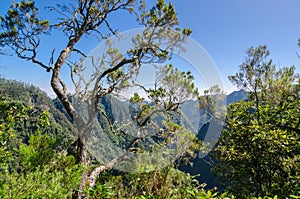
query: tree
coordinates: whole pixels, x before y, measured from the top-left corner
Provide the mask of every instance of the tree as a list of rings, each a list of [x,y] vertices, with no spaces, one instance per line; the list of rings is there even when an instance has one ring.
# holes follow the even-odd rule
[[[91,161],[86,145],[86,139],[93,129],[95,116],[99,113],[106,115],[98,105],[100,99],[107,95],[117,95],[119,91],[132,86],[143,87],[134,83],[134,78],[138,75],[141,67],[148,63],[160,63],[170,59],[175,48],[180,48],[180,45],[192,31],[186,28],[181,31],[178,27],[178,21],[174,7],[170,2],[167,6],[163,0],[158,0],[155,6],[148,11],[144,1],[126,0],[109,0],[105,1],[99,0],[75,0],[67,5],[60,5],[49,7],[49,11],[56,12],[60,17],[53,23],[48,20],[44,20],[39,17],[39,13],[34,1],[23,1],[13,4],[4,17],[0,17],[0,25],[2,29],[0,36],[0,44],[11,49],[19,58],[29,61],[43,68],[51,74],[51,86],[71,119],[78,126],[78,139],[73,142],[77,144],[79,153],[79,161],[84,165],[89,166]],[[142,33],[132,38],[134,46],[128,49],[124,55],[108,41],[108,48],[100,62],[96,62],[97,58],[91,58],[95,71],[88,80],[82,79],[82,74],[84,70],[84,60],[88,59],[83,51],[76,48],[84,36],[90,37],[95,35],[98,40],[103,40],[112,35],[118,36],[118,31],[114,31],[107,19],[115,12],[126,11],[136,16],[137,22],[145,28]],[[151,103],[139,107],[135,120],[140,128],[154,121],[153,117],[157,117],[158,113],[165,115],[165,129],[171,129],[173,117],[166,117],[173,114],[184,100],[197,95],[197,91],[192,83],[192,75],[178,72],[171,68],[166,67],[166,75],[174,84],[176,79],[168,76],[177,75],[182,79],[181,84],[173,86],[179,86],[183,94],[181,98],[177,98],[174,88],[164,89],[166,79],[158,77],[158,83],[153,89],[143,88]],[[51,56],[48,65],[39,55],[39,49],[45,35],[49,35],[55,28],[66,36],[66,46],[57,52],[55,48],[47,53]],[[99,173],[110,168],[119,161],[126,158],[126,154],[114,159],[108,164],[99,166],[92,170],[88,170],[84,173],[80,189],[84,190],[87,185],[93,186]],[[66,67],[70,67],[71,74],[76,90],[76,100],[68,96],[67,86],[61,76],[61,70]],[[78,111],[72,102],[77,100],[81,106],[87,107],[88,114],[83,117]],[[137,94],[132,102],[136,103],[142,103]],[[142,138],[132,139],[131,145]],[[154,104],[156,109],[151,108]],[[82,197],[81,192],[78,197]]]
[[[287,197],[291,194],[298,194],[299,190],[299,186],[296,182],[299,178],[300,153],[299,136],[300,113],[298,108],[300,104],[299,95],[299,75],[295,71],[295,67],[286,67],[278,69],[272,64],[272,60],[267,59],[269,52],[265,46],[260,46],[256,48],[251,47],[247,52],[248,56],[245,61],[240,67],[240,72],[228,78],[237,86],[248,91],[249,95],[248,100],[229,104],[226,122],[226,126],[215,150],[215,153],[219,163],[216,169],[219,176],[224,180],[226,188],[239,196],[245,197],[250,195],[259,196],[272,196],[277,195],[281,198]]]

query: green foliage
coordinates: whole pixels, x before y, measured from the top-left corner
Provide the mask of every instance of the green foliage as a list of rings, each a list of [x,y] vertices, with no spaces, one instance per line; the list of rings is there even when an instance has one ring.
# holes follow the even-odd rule
[[[186,101],[193,99],[198,97],[199,93],[193,82],[194,78],[190,72],[183,72],[178,70],[178,68],[174,68],[171,64],[165,66],[160,69],[160,74],[156,79],[155,87],[147,89],[143,88],[148,99],[152,103],[145,103],[145,98],[139,96],[136,92],[133,97],[130,98],[130,102],[137,105],[140,111],[136,118],[139,121],[151,116],[155,109],[159,108],[161,115],[163,111],[168,113],[173,112],[179,112],[179,106]]]
[[[234,199],[235,197],[227,192],[223,193],[219,193],[213,190],[204,190],[204,186],[199,184],[193,177],[169,165],[168,167],[155,171],[144,173],[121,173],[117,175],[106,173],[100,176],[96,185],[93,189],[89,188],[85,191],[91,199],[102,198],[117,198],[140,199],[155,199],[164,198],[179,199],[183,198],[200,199]]]
[[[175,68],[170,64],[161,69],[160,73],[162,77],[162,89],[164,89],[166,98],[173,103],[181,103],[186,100],[191,99],[198,97],[199,93],[193,82],[194,78],[190,71],[185,72],[177,70],[179,68]]]
[[[4,199],[5,198],[72,198],[72,195],[74,195],[74,190],[78,189],[80,183],[82,172],[82,168],[72,165],[74,166],[63,167],[67,164],[59,164],[58,160],[54,160],[53,163],[48,166],[42,167],[44,168],[39,167],[34,171],[26,173],[17,173],[7,174],[5,183],[1,184],[0,191],[0,197]],[[62,157],[59,161],[65,162],[69,162],[68,157]],[[58,168],[60,169],[53,169],[53,166]]]
[[[155,7],[152,7],[149,12],[144,13],[142,16],[142,23],[150,27],[158,27],[163,26],[167,24],[170,24],[170,26],[176,25],[178,24],[178,20],[176,14],[176,12],[174,7],[171,2],[167,5],[166,6],[164,0],[158,0]]]
[[[7,98],[1,97],[0,98],[0,169],[1,169],[5,171],[13,164],[15,164],[14,157],[14,153],[16,152],[18,145],[19,141],[15,133],[15,127],[17,122],[23,120],[27,118],[27,111],[31,109],[27,107],[26,107],[21,103]],[[2,177],[2,173],[0,173],[1,178]],[[2,183],[2,180],[0,180],[0,183]]]
[[[230,76],[229,75],[229,80],[231,80],[233,84],[240,88],[244,89],[248,91],[253,92],[259,91],[264,88],[262,87],[268,86],[266,85],[273,77],[275,67],[272,63],[272,60],[267,60],[267,58],[270,54],[266,46],[260,46],[256,48],[252,47],[248,49],[247,53],[247,57],[244,63],[243,63],[238,67],[240,67],[240,71],[234,75]]]
[[[203,116],[205,119],[206,120],[209,118],[214,117],[212,118],[218,119],[222,121],[225,119],[224,113],[226,113],[227,108],[225,104],[226,104],[226,97],[225,95],[218,86],[212,86],[210,89],[206,90],[204,90],[204,95],[198,97],[198,104],[200,109],[204,112]]]
[[[45,92],[41,91],[38,87],[20,82],[12,80],[7,80],[0,77],[0,91],[1,95],[5,96],[6,102],[10,103],[5,106],[10,107],[14,107],[14,103],[18,103],[18,106],[22,106],[26,107],[26,112],[24,109],[23,113],[26,115],[26,119],[15,121],[15,129],[17,135],[18,133],[18,138],[23,140],[27,145],[31,134],[37,135],[37,129],[42,130],[41,134],[48,134],[50,138],[56,140],[54,148],[58,150],[61,150],[66,147],[73,138],[76,130],[69,120],[64,114],[60,103],[55,103],[49,98]],[[3,107],[2,110],[1,115],[4,116],[6,108]]]
[[[28,144],[24,143],[21,143],[17,152],[20,159],[20,165],[22,169],[22,172],[26,173],[27,172],[33,171],[37,168],[42,166],[47,165],[54,156],[55,152],[55,149],[54,151],[56,141],[53,137],[52,139],[48,134],[42,134],[42,128],[46,128],[46,127],[50,126],[49,118],[49,114],[47,111],[43,111],[41,115],[38,118],[38,123],[40,124],[40,128],[36,129],[36,130],[35,134],[33,134],[29,135],[29,139]]]
[[[253,108],[255,104],[251,102],[242,102],[234,103],[229,106],[228,118],[229,128],[224,130],[222,137],[216,150],[218,155],[218,159],[221,161],[218,169],[220,176],[229,181],[228,188],[236,193],[237,189],[240,193],[260,195],[289,194],[295,187],[293,176],[299,176],[297,169],[299,165],[299,135],[292,131],[287,130],[283,130],[269,123],[269,117],[261,119],[259,123],[253,119]],[[261,117],[272,114],[272,108],[262,104],[260,108]],[[279,116],[274,114],[273,117]]]
[[[40,133],[36,134],[38,135],[30,135],[29,141],[28,145],[24,143],[20,145],[19,150],[19,156],[21,157],[21,161],[20,163],[24,172],[35,170],[37,167],[46,165],[50,162],[53,157],[55,153],[54,146],[55,140],[51,139],[49,135],[43,135]]]
[[[196,99],[199,95],[198,91],[193,82],[194,78],[191,72],[183,72],[169,64],[161,68],[156,78],[154,88],[147,88],[140,86],[145,92],[146,96],[145,98],[136,93],[130,98],[130,101],[133,105],[133,118],[137,124],[138,128],[142,129],[146,127],[149,129],[145,135],[140,136],[131,143],[129,149],[131,151],[145,152],[138,155],[145,157],[140,161],[143,165],[141,167],[153,166],[151,163],[147,164],[149,162],[155,162],[160,161],[160,166],[169,165],[176,158],[186,155],[182,160],[188,163],[188,159],[195,156],[193,149],[200,148],[201,144],[200,143],[193,134],[192,127],[184,125],[185,119],[180,117],[183,115],[180,108],[186,101]],[[147,150],[151,151],[152,155],[147,153]]]
[[[35,107],[27,107],[22,102],[13,100],[7,97],[0,97],[0,167],[1,171],[0,176],[0,198],[71,198],[74,190],[77,190],[80,182],[83,169],[75,165],[75,161],[74,157],[56,153],[55,148],[56,140],[49,135],[47,129],[51,124],[49,117],[49,112],[44,110],[38,117],[32,116],[32,111]],[[31,121],[34,128],[30,130],[30,134],[27,141],[27,137],[24,138],[20,132],[28,130],[21,125],[28,120]]]
[[[41,35],[48,33],[49,27],[49,20],[43,20],[38,17],[38,10],[35,6],[35,2],[22,0],[22,1],[18,3],[12,4],[10,8],[5,16],[0,16],[0,25],[1,29],[0,34],[0,41],[1,45],[6,46],[16,46],[15,51],[17,55],[26,59],[35,59],[36,55],[35,47],[39,45]]]
[[[197,198],[196,196],[204,192],[203,188],[199,185],[197,181],[190,176],[170,166],[163,169],[146,173],[121,173],[118,175],[112,175],[107,173],[101,176],[98,181],[96,186],[92,189],[87,190],[91,197],[92,198],[154,198]]]
[[[13,101],[4,97],[1,96],[0,99],[0,108],[1,106],[0,113],[1,131],[1,135],[4,136],[6,136],[5,132],[7,131],[10,135],[11,134],[13,130],[13,126],[14,126],[17,119],[21,120],[26,118],[27,111],[31,108],[26,108],[23,104],[17,101]]]
[[[233,103],[228,107],[227,124],[220,139],[217,147],[215,153],[219,163],[216,169],[219,176],[224,180],[226,188],[239,197],[260,196],[272,196],[277,195],[281,198],[287,197],[291,194],[297,194],[299,190],[300,145],[300,131],[299,127],[300,115],[299,109],[300,105],[299,94],[297,90],[299,81],[294,67],[289,67],[278,70],[266,59],[269,54],[265,46],[256,48],[250,48],[248,52],[249,58],[247,58],[245,63],[241,65],[240,72],[235,75],[230,77],[234,84],[242,88],[247,89],[250,93],[249,100]]]

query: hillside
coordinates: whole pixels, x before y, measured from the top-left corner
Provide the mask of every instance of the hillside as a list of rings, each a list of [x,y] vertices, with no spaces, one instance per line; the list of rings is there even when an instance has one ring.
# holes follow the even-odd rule
[[[31,107],[32,109],[29,114],[34,119],[44,111],[49,112],[49,118],[51,125],[47,131],[61,143],[57,144],[59,149],[66,149],[74,141],[77,134],[77,130],[70,119],[59,100],[57,98],[53,99],[47,96],[47,93],[32,85],[17,81],[0,78],[0,95],[5,98],[10,100],[17,101],[27,107]],[[125,106],[122,102],[110,96],[107,96],[102,99],[100,103],[108,116],[112,123],[116,120],[122,122],[128,117],[128,105]],[[121,147],[121,144],[125,138],[121,136],[115,136],[109,129],[109,125],[103,115],[98,114],[95,126],[98,127],[97,135],[93,135],[93,139],[100,138],[102,143],[111,143],[119,148],[125,148],[124,143]],[[29,138],[30,134],[35,134],[35,130],[30,122],[28,120],[28,124],[19,128],[19,134],[26,132],[26,135],[22,135],[26,143]],[[106,146],[96,153],[100,153],[104,150],[111,150],[108,154],[112,154],[116,153],[112,150],[113,146],[109,147]]]
[[[133,107],[127,102],[121,101],[112,96],[107,96],[101,99],[100,104],[106,114],[107,118],[106,118],[101,114],[97,114],[97,119],[95,125],[96,132],[95,130],[88,139],[88,141],[90,148],[90,153],[96,157],[97,161],[102,162],[106,162],[115,157],[127,148],[134,135],[134,133],[136,126],[132,125],[126,129],[127,134],[116,135],[112,133],[109,126],[110,126],[106,119],[108,118],[112,124],[116,122],[120,124],[128,122],[133,116]],[[1,78],[0,81],[0,95],[19,101],[25,105],[33,107],[31,114],[34,117],[46,110],[50,113],[51,126],[48,132],[50,132],[55,137],[60,138],[60,144],[56,147],[59,149],[65,149],[75,138],[76,130],[70,120],[59,100],[49,98],[46,93],[34,86],[13,80],[8,80]],[[197,106],[196,101],[190,100],[183,104],[182,108],[183,114],[181,117],[181,123],[187,127],[198,131],[197,138],[202,141],[205,138],[209,124],[201,120],[201,114],[196,107]],[[207,156],[203,159],[197,158],[193,160],[193,166],[181,165],[180,169],[193,175],[196,175],[200,173],[201,176],[196,178],[202,182],[209,184],[208,188],[219,185],[218,181],[210,170],[211,166],[207,162]],[[241,90],[242,91],[236,91],[228,95],[226,98],[228,104],[234,102],[245,99],[247,94],[246,92]],[[29,139],[29,134],[34,132],[29,123],[24,129],[20,129],[19,133],[27,132],[27,135],[23,135],[25,141]]]
[[[31,118],[37,118],[44,111],[49,112],[49,118],[51,125],[47,130],[55,139],[59,140],[59,145],[57,145],[58,149],[62,149],[66,147],[74,138],[74,133],[77,131],[68,119],[55,105],[51,98],[48,97],[46,93],[37,87],[24,83],[13,80],[7,80],[0,77],[0,94],[3,98],[12,100],[20,103],[27,107],[31,107],[30,113],[28,113]],[[23,134],[22,133],[26,132],[26,135],[23,135],[25,140],[29,140],[28,139],[31,133],[35,134],[35,130],[29,120],[27,124],[25,123],[23,127],[19,129],[19,133]]]

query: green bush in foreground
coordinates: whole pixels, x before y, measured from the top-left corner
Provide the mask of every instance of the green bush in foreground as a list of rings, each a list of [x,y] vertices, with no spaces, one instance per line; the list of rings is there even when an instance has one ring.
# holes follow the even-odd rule
[[[87,189],[86,191],[89,196],[94,199],[107,198],[115,198],[138,199],[147,199],[170,198],[178,199],[185,198],[199,198],[197,199],[206,198],[235,198],[226,193],[222,195],[220,193],[209,191],[205,191],[203,185],[200,185],[198,181],[191,176],[171,166],[162,169],[146,173],[124,173],[117,175],[113,175],[106,173],[100,177],[96,185],[93,189]]]
[[[37,169],[36,171],[25,174],[24,173],[20,174],[15,173],[6,176],[6,182],[1,186],[0,193],[0,198],[35,198],[72,198],[73,190],[77,188],[80,182],[81,178],[81,169],[75,165],[73,168],[68,168],[61,170],[53,170],[48,166],[41,169]]]

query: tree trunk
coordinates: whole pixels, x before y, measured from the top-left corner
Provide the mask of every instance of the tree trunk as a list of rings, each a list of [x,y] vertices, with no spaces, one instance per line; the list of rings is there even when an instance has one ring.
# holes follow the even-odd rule
[[[78,199],[83,199],[81,198],[88,199],[90,198],[87,196],[85,196],[84,191],[87,187],[93,188],[95,185],[98,177],[102,172],[111,170],[113,166],[122,161],[127,160],[128,160],[128,156],[127,153],[124,153],[123,155],[114,159],[109,163],[105,165],[101,165],[93,169],[94,170],[86,169],[85,171],[82,175],[82,180],[80,186],[80,188],[78,194]],[[83,150],[84,149],[82,153],[82,161],[83,161],[87,160],[85,158],[85,152],[88,156],[88,152],[84,146]],[[86,162],[89,164],[89,160]],[[89,165],[85,165],[88,166],[90,166]],[[81,163],[84,164],[83,162]]]
[[[88,152],[88,151],[82,140],[82,139],[79,138],[79,142],[80,160],[80,164],[86,167],[86,169],[82,175],[82,178],[81,183],[79,188],[78,197],[80,199],[85,198],[89,198],[84,195],[84,191],[89,185],[90,187],[89,178],[90,168],[89,170],[90,162],[90,158]]]
[[[80,164],[86,167],[86,169],[82,175],[82,178],[81,183],[79,189],[80,190],[75,192],[77,193],[74,193],[73,198],[89,198],[85,196],[83,192],[86,188],[86,187],[90,186],[89,180],[90,168],[89,170],[90,162],[90,157],[87,149],[82,139],[81,138],[77,138],[71,145],[68,150],[68,155],[72,155],[75,157],[76,163],[76,164]]]

